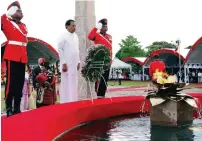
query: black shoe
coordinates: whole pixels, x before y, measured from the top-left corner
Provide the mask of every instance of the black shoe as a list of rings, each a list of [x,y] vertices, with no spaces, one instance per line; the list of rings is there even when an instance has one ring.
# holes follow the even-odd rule
[[[21,113],[20,108],[19,106],[18,108],[14,109],[14,110],[13,114],[17,114]]]
[[[10,109],[7,109],[6,114],[7,112],[7,117],[9,117],[13,115],[12,108],[8,108]]]
[[[97,96],[97,99],[101,99],[105,98],[105,96]]]

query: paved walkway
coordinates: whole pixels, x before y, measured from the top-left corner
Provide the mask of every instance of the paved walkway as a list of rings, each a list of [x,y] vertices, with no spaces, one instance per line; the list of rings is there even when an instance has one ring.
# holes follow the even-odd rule
[[[136,86],[125,87],[121,86],[109,86],[108,88],[108,92],[106,93],[106,97],[111,97],[126,96],[142,95],[146,95],[148,93],[145,91],[147,88],[148,87]],[[181,92],[184,93],[202,93],[202,88],[193,88],[189,89],[185,89]],[[96,95],[93,89],[93,97],[96,98]],[[1,91],[4,91],[4,88],[2,88]],[[1,99],[1,101],[4,101],[4,99]],[[151,88],[152,87],[148,88],[151,89]],[[82,99],[84,98],[79,98]]]
[[[134,86],[128,87],[116,86],[118,87],[114,86],[109,86],[108,88],[108,92],[106,93],[106,97],[111,97],[126,96],[144,95],[147,95],[147,92],[145,90],[148,88],[146,87],[140,87]],[[193,88],[189,89],[185,89],[181,92],[184,93],[202,93],[202,88]],[[94,91],[93,92],[93,98],[96,98],[96,95]],[[3,93],[4,89],[4,88],[2,88],[1,90]],[[4,100],[2,97],[1,101],[4,102]],[[80,100],[81,100],[85,98],[80,98]],[[91,97],[87,98],[90,99],[91,99]],[[150,87],[149,89],[151,89]]]
[[[126,89],[124,90],[111,92],[107,93],[107,96],[112,97],[120,96],[124,96],[139,95],[147,95],[147,92],[144,90],[147,88],[143,87],[145,88],[140,88],[134,89],[136,88]],[[191,89],[186,89],[181,92],[183,93],[202,93],[202,89],[200,88],[193,88]]]

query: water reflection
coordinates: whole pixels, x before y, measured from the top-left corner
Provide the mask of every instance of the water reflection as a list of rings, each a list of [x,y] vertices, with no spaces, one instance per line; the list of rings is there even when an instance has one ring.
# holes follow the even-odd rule
[[[98,121],[92,123],[81,127],[74,130],[66,134],[58,140],[56,141],[201,141],[202,135],[202,120],[196,119],[198,120],[194,120],[193,125],[192,127],[188,126],[183,126],[176,128],[167,127],[151,126],[150,128],[150,118],[148,117],[138,118],[137,115],[131,115],[129,116],[110,119]]]
[[[166,127],[152,126],[150,131],[151,135],[151,141],[194,141],[194,136],[193,131],[189,129],[191,127],[189,126],[173,127]]]
[[[56,141],[108,141],[109,137],[108,132],[109,131],[111,127],[112,128],[110,124],[110,121],[106,120],[102,120],[100,121],[91,123],[78,128],[70,132],[63,136],[59,139]]]

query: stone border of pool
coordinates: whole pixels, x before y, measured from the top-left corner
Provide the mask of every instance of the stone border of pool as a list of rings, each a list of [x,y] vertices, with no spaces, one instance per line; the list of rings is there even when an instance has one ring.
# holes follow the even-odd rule
[[[8,118],[2,116],[2,140],[7,141],[15,140],[26,141],[50,141],[56,139],[56,137],[68,130],[70,130],[82,124],[99,119],[109,118],[111,117],[129,114],[140,113],[141,107],[144,101],[145,101],[145,105],[143,111],[150,111],[150,106],[149,101],[144,100],[144,96],[130,96],[126,97],[118,97],[102,99],[95,99],[93,103],[89,100],[75,102],[63,104],[59,104],[38,109],[22,113]],[[202,104],[202,93],[198,94],[194,92],[193,96],[200,99],[199,100]],[[18,132],[15,132],[17,128]]]

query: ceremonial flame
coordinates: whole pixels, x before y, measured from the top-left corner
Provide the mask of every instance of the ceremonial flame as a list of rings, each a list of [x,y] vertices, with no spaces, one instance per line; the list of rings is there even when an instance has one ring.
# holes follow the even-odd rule
[[[171,83],[175,84],[173,83],[177,83],[177,79],[175,75],[169,75],[165,72],[160,71],[162,72],[160,72],[159,69],[156,69],[154,75],[153,73],[153,78],[158,82],[156,83],[162,84]]]

